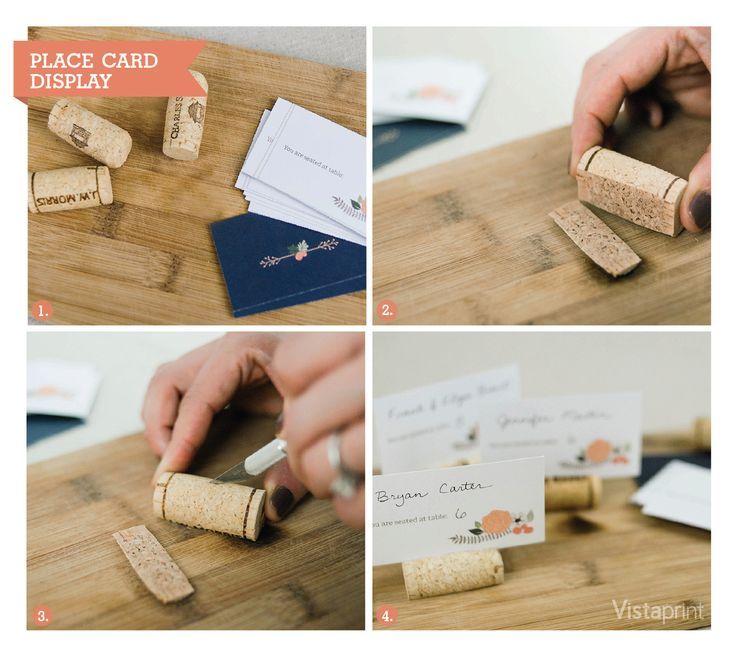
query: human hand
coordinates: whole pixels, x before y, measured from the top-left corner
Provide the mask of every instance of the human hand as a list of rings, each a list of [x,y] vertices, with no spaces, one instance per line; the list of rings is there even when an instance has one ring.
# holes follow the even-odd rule
[[[301,489],[291,487],[296,482],[290,475],[301,481],[317,498],[331,497],[330,486],[337,476],[328,461],[328,438],[335,433],[339,433],[343,466],[362,477],[355,494],[348,499],[334,494],[332,500],[337,515],[346,523],[357,528],[364,528],[364,513],[365,491],[363,481],[365,470],[364,379],[364,338],[362,334],[325,333],[319,334],[297,334],[284,337],[267,368],[271,380],[284,399],[281,435],[288,443],[288,466],[275,466],[265,476],[265,488],[273,500],[280,495],[288,500],[290,495],[296,499]],[[273,519],[273,503],[267,503],[266,515]]]
[[[277,416],[281,408],[281,398],[269,381],[265,370],[280,339],[272,335],[255,333],[230,333],[158,368],[149,385],[145,397],[142,412],[146,438],[151,448],[161,459],[154,475],[153,483],[163,471],[182,471],[187,468],[205,439],[215,414],[229,404],[238,409]]]
[[[570,174],[574,176],[577,164],[585,151],[596,145],[610,146],[611,128],[624,102],[629,113],[646,120],[654,130],[661,126],[664,118],[663,105],[676,104],[687,113],[699,116],[711,116],[711,33],[709,27],[642,28],[626,35],[589,59],[584,68],[574,107]],[[690,173],[687,187],[680,203],[680,220],[688,231],[697,232],[710,227],[711,175],[710,145]]]

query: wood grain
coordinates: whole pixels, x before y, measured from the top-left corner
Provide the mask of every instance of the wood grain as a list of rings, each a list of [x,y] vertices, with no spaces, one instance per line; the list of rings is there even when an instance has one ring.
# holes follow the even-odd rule
[[[153,515],[151,478],[156,462],[142,435],[133,435],[28,467],[27,601],[29,618],[33,607],[46,604],[53,612],[53,624],[46,629],[363,629],[364,620],[364,533],[347,527],[336,518],[329,501],[306,498],[283,523],[266,525],[257,542],[190,528],[157,518]],[[144,587],[111,536],[116,531],[145,523],[187,576],[197,592],[181,602],[164,607]],[[273,437],[273,421],[248,418],[227,413],[217,419],[208,444],[191,471],[212,478]],[[29,619],[28,628],[37,627]]]
[[[691,629],[710,626],[711,614],[710,581],[711,573],[710,532],[645,516],[627,501],[637,488],[633,479],[603,480],[603,492],[600,507],[588,510],[549,512],[545,516],[546,543],[501,550],[505,569],[505,582],[498,586],[445,596],[411,601],[407,600],[400,564],[373,568],[373,610],[386,603],[396,606],[399,616],[395,629]],[[614,598],[619,605],[627,598],[633,604],[703,606],[702,619],[694,619],[694,609],[688,621],[681,618],[663,624],[657,620],[624,616],[618,620],[613,604]],[[667,441],[653,436],[655,454],[661,452],[655,445]],[[688,450],[675,447],[670,453]],[[374,627],[383,627],[374,618]]]
[[[562,128],[380,183],[374,187],[374,298],[394,300],[398,308],[394,323],[418,324],[710,324],[710,232],[697,235],[682,233],[676,238],[651,232],[600,210],[594,210],[644,261],[626,278],[613,280],[584,257],[547,215],[552,209],[577,198],[575,180],[568,175],[569,128]],[[618,126],[618,151],[686,178],[691,167],[703,153],[710,139],[710,122],[677,115],[659,132],[623,124]]]
[[[112,172],[115,203],[110,206],[44,215],[29,215],[29,306],[40,297],[52,302],[55,311],[51,322],[67,324],[365,324],[365,291],[234,320],[208,227],[212,222],[244,213],[248,208],[241,192],[233,186],[263,110],[271,107],[279,95],[361,134],[365,134],[365,74],[285,57],[209,42],[191,66],[204,74],[209,83],[207,115],[199,160],[188,162],[172,160],[161,152],[167,98],[91,98],[82,100],[82,105],[129,131],[134,145],[125,166]],[[55,137],[45,125],[55,98],[30,99],[28,112],[29,170],[40,170],[94,164],[93,160]],[[172,39],[170,35],[132,28],[30,28],[29,39]]]

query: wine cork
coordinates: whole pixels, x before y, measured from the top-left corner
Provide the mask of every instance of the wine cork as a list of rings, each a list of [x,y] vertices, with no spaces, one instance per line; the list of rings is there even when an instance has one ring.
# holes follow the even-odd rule
[[[545,479],[545,511],[583,509],[596,508],[600,503],[602,492],[602,483],[600,478],[593,476],[583,477],[554,477]]]
[[[113,195],[109,169],[105,166],[85,166],[59,169],[47,171],[28,172],[28,210],[33,213],[44,213],[85,208],[112,204]]]
[[[155,537],[144,525],[139,525],[116,532],[113,536],[136,573],[149,591],[161,602],[165,604],[182,600],[194,593],[194,589],[186,576]]]
[[[61,99],[55,104],[50,113],[48,121],[48,128],[63,140],[83,152],[111,168],[118,168],[124,164],[132,147],[132,139],[128,132],[103,118],[66,99]]]
[[[696,420],[694,430],[694,439],[696,448],[700,450],[707,451],[711,451],[711,419],[708,417],[701,417]]]
[[[259,535],[264,521],[265,491],[235,484],[215,484],[208,478],[179,473],[164,472],[158,479],[153,495],[153,510],[158,517],[192,527],[201,528],[232,535],[255,541]]]
[[[169,97],[166,114],[163,144],[163,153],[173,159],[190,161],[198,158],[199,150],[203,133],[207,96],[191,97],[178,97]],[[197,81],[207,93],[208,85],[204,76],[200,72],[189,70]]]
[[[641,261],[640,257],[598,217],[578,201],[573,201],[556,209],[549,214],[555,222],[590,259],[614,278],[627,274],[637,266]]]
[[[645,163],[596,145],[584,153],[577,166],[578,197],[583,201],[610,212],[646,228],[675,237],[682,229],[679,214],[679,204],[687,183],[684,179]]]
[[[493,549],[484,549],[477,551],[469,551],[442,555],[402,563],[402,568],[407,596],[410,600],[453,593],[502,584],[504,580],[504,566],[500,551]]]

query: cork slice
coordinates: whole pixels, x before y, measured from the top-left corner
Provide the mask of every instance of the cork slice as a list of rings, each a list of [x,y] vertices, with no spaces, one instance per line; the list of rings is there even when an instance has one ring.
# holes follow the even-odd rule
[[[504,580],[504,566],[500,552],[495,549],[484,549],[484,550],[453,553],[416,560],[403,562],[402,567],[407,595],[410,600],[459,592],[501,584]]]
[[[614,278],[627,274],[635,268],[641,262],[641,258],[600,219],[578,201],[573,201],[556,209],[549,214],[555,222],[585,254]]]
[[[194,589],[186,576],[169,555],[160,543],[144,525],[139,525],[116,532],[113,536],[138,576],[150,592],[161,602],[165,604],[179,601],[194,593]]]

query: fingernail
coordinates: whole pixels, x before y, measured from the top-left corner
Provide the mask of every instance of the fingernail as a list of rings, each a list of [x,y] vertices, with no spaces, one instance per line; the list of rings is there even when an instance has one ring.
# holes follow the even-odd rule
[[[161,474],[168,470],[168,461],[166,457],[166,453],[165,451],[154,473],[151,483],[154,487],[155,486]]]
[[[280,413],[276,419],[275,424],[275,435],[276,437],[280,437],[283,429],[283,413],[284,412]]]
[[[294,503],[294,496],[290,489],[284,486],[278,486],[271,495],[270,502],[279,517],[282,518],[288,513]]]
[[[697,226],[702,230],[709,228],[711,223],[711,195],[710,191],[699,191],[690,203],[690,213]]]
[[[568,156],[566,172],[567,171],[569,174],[571,166],[572,153],[571,150]]]

